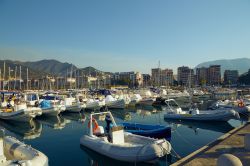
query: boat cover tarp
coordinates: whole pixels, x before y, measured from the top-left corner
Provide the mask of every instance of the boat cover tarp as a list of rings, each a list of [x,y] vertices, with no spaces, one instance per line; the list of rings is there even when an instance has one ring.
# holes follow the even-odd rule
[[[43,109],[51,108],[51,102],[48,100],[44,100],[40,103],[40,107]]]

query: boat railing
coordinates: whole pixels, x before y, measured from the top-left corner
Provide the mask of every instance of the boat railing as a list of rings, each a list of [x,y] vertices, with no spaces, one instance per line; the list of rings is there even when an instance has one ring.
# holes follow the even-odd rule
[[[117,126],[116,122],[115,122],[114,118],[111,113],[110,111],[105,111],[107,112],[102,112],[94,113],[90,114],[90,119],[89,134],[91,136],[93,136],[93,130],[92,123],[94,118],[93,117],[93,116],[100,115],[109,115],[112,122],[113,126]]]

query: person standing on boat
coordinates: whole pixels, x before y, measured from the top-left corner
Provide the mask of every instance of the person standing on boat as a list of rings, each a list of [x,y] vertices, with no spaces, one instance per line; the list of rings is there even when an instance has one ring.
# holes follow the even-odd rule
[[[107,132],[108,134],[109,132],[111,127],[112,121],[110,117],[111,116],[107,114],[105,118],[106,124],[106,128],[105,128]]]
[[[112,122],[111,118],[109,114],[107,114],[105,118],[106,124],[106,128],[105,128],[108,134],[108,141],[111,142],[110,130],[111,128]]]

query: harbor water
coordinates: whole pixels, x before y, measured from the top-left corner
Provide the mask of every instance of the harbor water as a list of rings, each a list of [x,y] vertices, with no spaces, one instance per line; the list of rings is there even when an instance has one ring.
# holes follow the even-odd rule
[[[80,137],[88,132],[88,117],[91,112],[73,113],[64,113],[59,116],[41,117],[35,119],[31,124],[19,123],[13,123],[4,121],[0,121],[0,127],[5,129],[6,135],[11,135],[23,141],[27,144],[47,155],[49,159],[49,165],[55,166],[70,165],[98,166],[125,165],[157,165],[166,166],[178,160],[177,156],[184,157],[205,145],[213,141],[225,133],[242,124],[245,121],[235,120],[230,120],[229,122],[211,123],[192,122],[174,121],[166,121],[163,117],[166,112],[165,107],[155,107],[150,106],[146,107],[139,107],[122,110],[111,110],[116,122],[133,122],[147,124],[153,124],[170,125],[172,129],[171,143],[172,147],[176,153],[172,152],[172,154],[162,158],[152,163],[129,163],[117,161],[101,155],[95,152],[80,146]],[[201,107],[206,107],[208,103],[202,103]],[[105,125],[105,121],[100,121],[99,125]],[[101,116],[97,119],[104,120]]]

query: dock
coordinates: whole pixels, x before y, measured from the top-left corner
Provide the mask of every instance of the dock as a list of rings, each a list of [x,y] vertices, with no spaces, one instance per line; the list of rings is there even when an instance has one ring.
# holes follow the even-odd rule
[[[247,123],[239,127],[234,129],[220,137],[216,140],[204,146],[196,151],[174,163],[170,166],[183,166],[181,165],[189,166],[215,166],[218,158],[221,155],[227,153],[231,154],[239,158],[241,161],[243,165],[250,165],[250,151],[247,151],[244,147],[244,135],[250,133],[250,122],[247,122]]]

